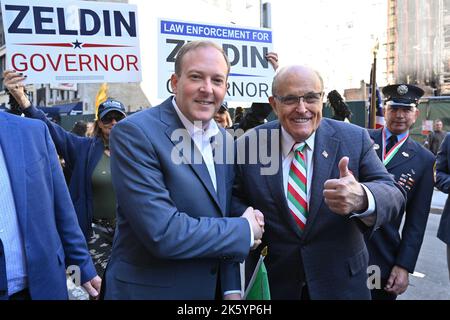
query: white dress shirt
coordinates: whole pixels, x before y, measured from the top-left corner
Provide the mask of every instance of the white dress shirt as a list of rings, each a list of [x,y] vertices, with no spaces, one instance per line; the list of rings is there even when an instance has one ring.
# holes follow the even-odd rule
[[[1,146],[0,147],[0,236],[3,246],[6,265],[6,273],[8,285],[8,296],[27,288],[27,274],[25,250],[23,238],[21,233],[9,176],[8,171]]]
[[[207,123],[204,127],[200,127],[193,123],[181,112],[176,103],[175,99],[173,99],[172,102],[175,109],[181,121],[188,132],[191,138],[194,142],[197,148],[200,152],[203,158],[205,164],[209,173],[210,179],[217,193],[217,183],[214,162],[213,152],[211,144],[211,139],[215,136],[220,132],[216,122],[212,120]],[[201,125],[201,122],[198,123]]]

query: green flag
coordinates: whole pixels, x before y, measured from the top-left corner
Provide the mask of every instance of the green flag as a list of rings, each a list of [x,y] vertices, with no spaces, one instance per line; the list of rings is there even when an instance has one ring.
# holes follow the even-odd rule
[[[267,271],[263,260],[267,254],[267,246],[262,251],[259,259],[244,295],[244,300],[271,300]]]

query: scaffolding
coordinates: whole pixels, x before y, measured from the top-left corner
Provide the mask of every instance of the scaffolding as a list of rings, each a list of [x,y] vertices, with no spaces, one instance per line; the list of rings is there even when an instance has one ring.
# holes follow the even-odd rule
[[[450,59],[450,9],[450,0],[435,0],[431,1],[417,0],[388,0],[388,52],[387,69],[389,82],[408,83],[420,86],[429,94],[446,94],[450,92],[450,64],[444,63]]]
[[[443,10],[440,10],[440,18],[442,27],[441,30],[441,38],[442,40],[441,53],[442,51],[439,67],[442,71],[440,79],[441,89],[441,94],[450,94],[450,0],[439,0]]]

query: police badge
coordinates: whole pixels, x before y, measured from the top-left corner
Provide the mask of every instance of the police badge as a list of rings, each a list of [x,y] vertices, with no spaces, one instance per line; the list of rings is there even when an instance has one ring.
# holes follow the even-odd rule
[[[408,87],[405,85],[400,85],[399,87],[398,85],[397,92],[400,95],[404,95],[408,93]]]

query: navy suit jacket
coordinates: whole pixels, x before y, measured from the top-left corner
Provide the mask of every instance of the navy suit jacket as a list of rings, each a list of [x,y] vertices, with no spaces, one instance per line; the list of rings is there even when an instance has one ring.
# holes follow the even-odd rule
[[[413,274],[425,232],[434,186],[433,169],[435,158],[432,153],[409,137],[386,166],[387,171],[394,176],[394,180],[406,191],[407,197],[406,210],[377,230],[370,239],[366,239],[370,257],[369,264],[379,266],[381,270],[382,278],[387,279],[394,265],[400,266]],[[382,159],[382,129],[368,131],[374,142],[378,157]],[[405,220],[400,236],[399,230],[404,216]]]
[[[75,213],[53,143],[48,130],[44,123],[0,112],[0,142],[4,155],[9,174],[20,228],[24,242],[29,289],[32,299],[67,299],[66,266],[77,265],[81,268],[81,283],[88,281],[96,275],[83,235],[78,225]],[[8,298],[3,245],[0,240],[0,298]]]
[[[239,262],[245,260],[250,248],[250,231],[248,222],[242,217],[224,219],[228,214],[234,175],[232,164],[215,164],[217,180],[217,193],[214,188],[201,155],[184,128],[169,98],[160,105],[140,112],[121,121],[113,129],[110,137],[112,178],[118,201],[117,225],[111,258],[106,271],[105,299],[214,299],[219,275],[222,292],[240,288]],[[233,139],[222,129],[216,137],[216,152],[225,152],[226,144],[223,139],[230,139],[229,147],[233,151]],[[197,164],[179,163],[180,159],[192,161],[192,156],[201,162]]]
[[[314,171],[312,177],[308,219],[303,234],[299,229],[289,211],[283,186],[280,123],[276,121],[265,124],[247,133],[237,141],[238,161],[246,164],[238,164],[233,192],[233,211],[249,205],[261,210],[265,217],[265,231],[261,248],[268,245],[268,254],[265,259],[271,292],[273,299],[301,299],[302,288],[306,283],[311,299],[370,299],[370,293],[366,283],[367,278],[368,254],[364,239],[363,232],[371,233],[400,212],[403,208],[405,200],[404,196],[375,154],[366,130],[353,125],[323,118],[316,132],[313,159]],[[343,156],[349,156],[349,167],[356,179],[365,184],[372,193],[376,202],[375,223],[371,228],[366,227],[358,218],[338,215],[330,210],[324,202],[323,195],[323,187],[326,180],[339,178],[338,163]],[[249,147],[256,145],[269,148],[274,155],[273,160],[278,161],[279,165],[275,174],[261,176],[261,169],[271,165],[262,163],[263,156],[254,165],[238,157],[241,152],[248,153]],[[253,269],[258,253],[252,253],[246,262],[248,279]],[[256,135],[257,143],[246,143]],[[267,136],[262,134],[263,130],[270,130]]]
[[[437,155],[436,168],[436,187],[443,192],[449,194],[450,192],[450,133],[448,133],[444,139],[439,150]],[[446,243],[448,245],[450,245],[450,200],[449,196],[446,201],[440,222],[437,235],[439,239]]]

